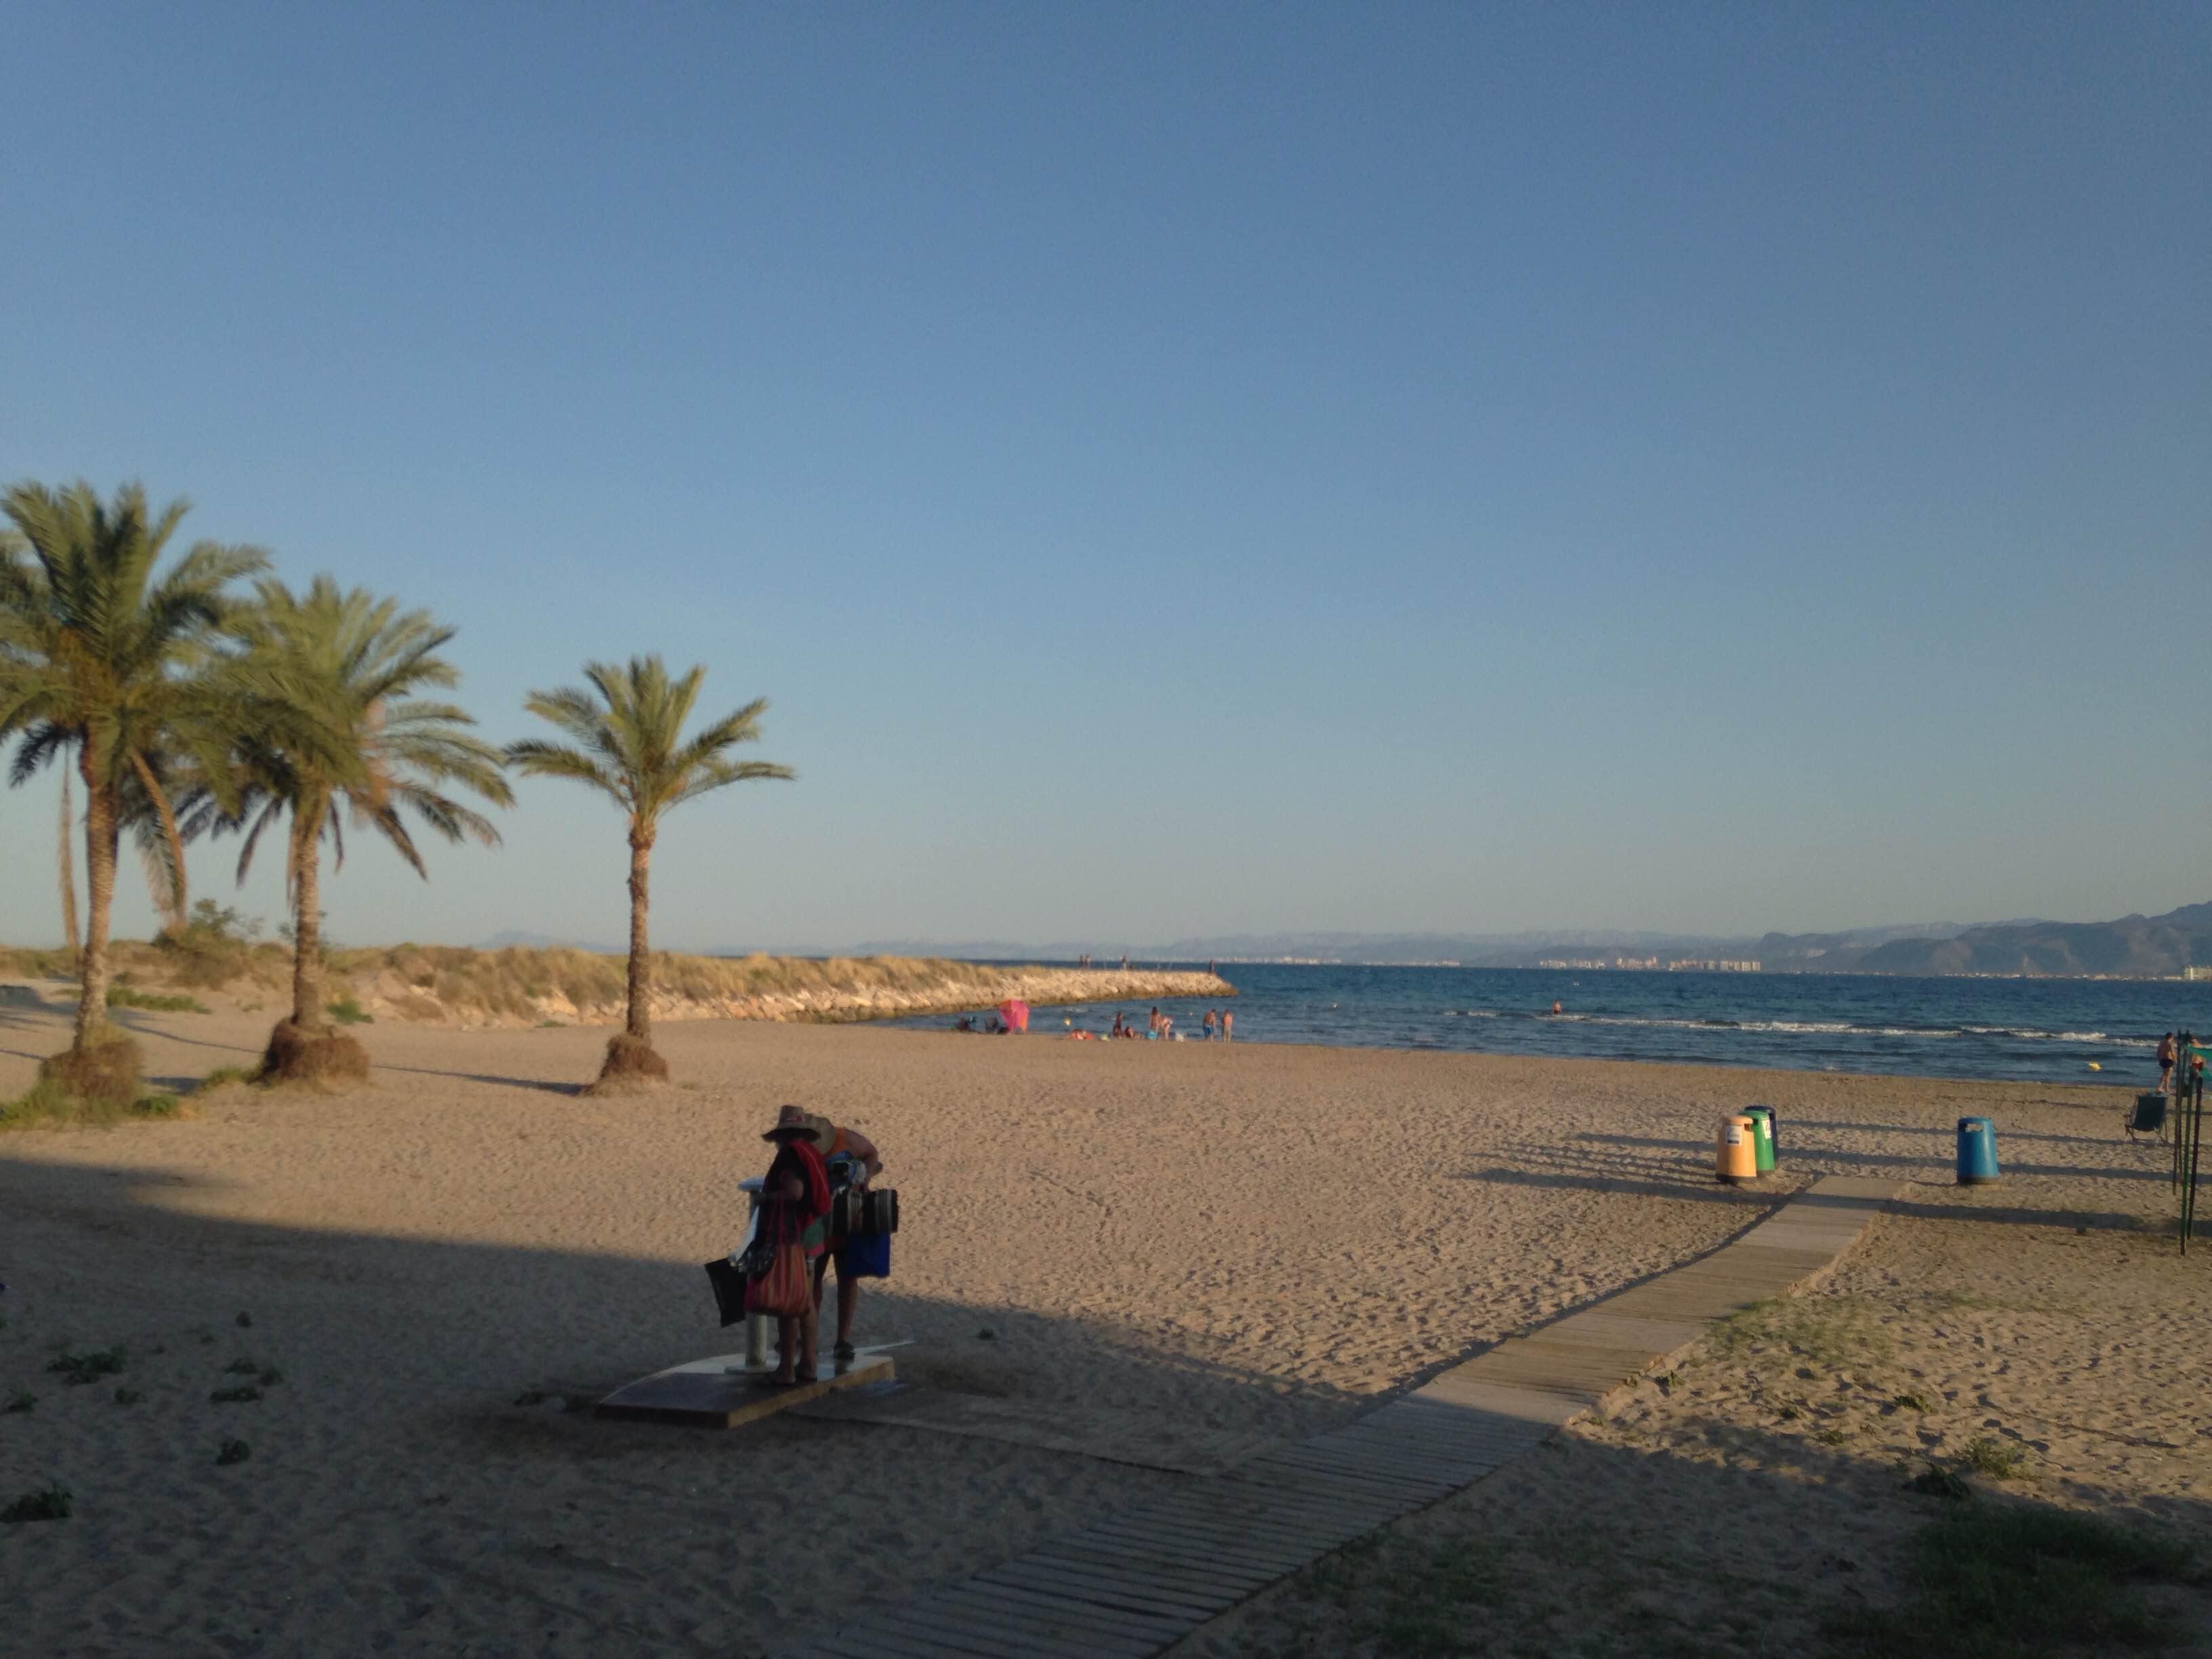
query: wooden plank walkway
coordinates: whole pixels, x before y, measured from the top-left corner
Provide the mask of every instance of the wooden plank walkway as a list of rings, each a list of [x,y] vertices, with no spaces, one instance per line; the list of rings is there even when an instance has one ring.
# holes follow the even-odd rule
[[[798,1407],[795,1415],[814,1421],[862,1422],[1020,1444],[1179,1474],[1213,1476],[1279,1443],[1279,1437],[1248,1432],[1205,1430],[1182,1424],[1161,1424],[1155,1415],[1079,1402],[1007,1401],[891,1382],[812,1401]]]
[[[788,1659],[1137,1659],[1159,1652],[1261,1589],[1375,1528],[1457,1492],[1528,1451],[1629,1381],[1676,1358],[1718,1317],[1801,1288],[1831,1267],[1896,1190],[1893,1182],[1826,1176],[1723,1249],[1454,1366],[1347,1426],[1276,1448],[1138,1510],[1110,1516],[972,1577],[864,1615]]]
[[[742,1353],[714,1356],[667,1368],[617,1389],[599,1402],[594,1412],[599,1418],[655,1422],[717,1429],[734,1428],[839,1392],[894,1380],[895,1362],[878,1353],[864,1352],[847,1370],[819,1376],[816,1382],[782,1387],[773,1383],[769,1371],[749,1368]]]

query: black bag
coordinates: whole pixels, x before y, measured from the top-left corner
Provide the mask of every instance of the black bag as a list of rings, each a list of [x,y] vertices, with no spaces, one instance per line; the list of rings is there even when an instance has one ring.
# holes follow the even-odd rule
[[[898,1194],[895,1189],[874,1189],[862,1192],[859,1224],[852,1230],[858,1237],[890,1236],[898,1231],[899,1220]]]
[[[859,1188],[845,1187],[833,1191],[827,1229],[828,1241],[833,1245],[865,1232],[863,1219],[865,1194]]]
[[[703,1264],[716,1299],[720,1326],[726,1327],[743,1322],[746,1316],[745,1294],[747,1273],[724,1256]]]

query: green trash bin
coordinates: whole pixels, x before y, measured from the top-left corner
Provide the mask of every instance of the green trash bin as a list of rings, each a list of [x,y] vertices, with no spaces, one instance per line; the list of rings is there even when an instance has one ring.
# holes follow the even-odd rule
[[[1753,1105],[1743,1109],[1743,1115],[1753,1120],[1756,1166],[1759,1174],[1770,1173],[1776,1168],[1776,1158],[1772,1108],[1765,1105]]]

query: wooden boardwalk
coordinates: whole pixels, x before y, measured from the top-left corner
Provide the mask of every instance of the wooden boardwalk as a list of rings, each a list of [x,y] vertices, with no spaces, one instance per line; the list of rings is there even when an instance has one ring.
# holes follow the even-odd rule
[[[1246,1431],[1211,1431],[1184,1423],[1162,1423],[1157,1415],[1074,1401],[1014,1401],[897,1384],[894,1382],[832,1395],[800,1405],[793,1414],[811,1421],[859,1422],[980,1438],[1185,1474],[1213,1476],[1279,1444],[1280,1437]]]
[[[1136,1659],[1158,1653],[1260,1589],[1373,1529],[1456,1492],[1523,1454],[1613,1390],[1692,1345],[1716,1318],[1802,1287],[1832,1267],[1895,1190],[1893,1182],[1826,1176],[1723,1249],[1458,1364],[1347,1426],[1280,1447],[1138,1510],[1106,1518],[987,1571],[867,1614],[790,1656],[798,1659]]]

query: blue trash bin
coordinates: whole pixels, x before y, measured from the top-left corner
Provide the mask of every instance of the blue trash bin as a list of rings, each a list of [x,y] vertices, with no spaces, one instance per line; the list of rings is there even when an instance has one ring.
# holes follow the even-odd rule
[[[1999,1179],[1993,1122],[1988,1117],[1972,1116],[1958,1119],[1957,1127],[1956,1179],[1960,1186],[1994,1182]]]

